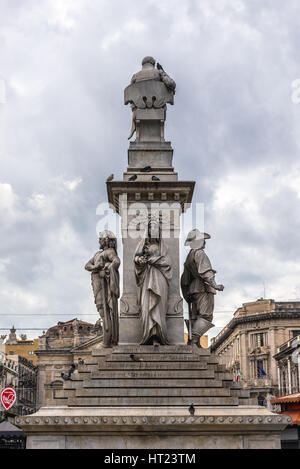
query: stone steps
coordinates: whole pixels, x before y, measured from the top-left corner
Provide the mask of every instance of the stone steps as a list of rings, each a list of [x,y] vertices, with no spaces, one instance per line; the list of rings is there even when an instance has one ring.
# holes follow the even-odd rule
[[[231,395],[230,389],[221,387],[212,389],[204,387],[205,388],[147,388],[138,389],[138,397],[137,394],[137,390],[130,388],[103,388],[101,392],[101,397],[132,397],[136,398],[145,397],[191,397],[189,396],[198,397],[230,397]],[[88,397],[99,398],[99,389],[82,388],[75,391],[75,397]]]
[[[96,388],[101,389],[106,388],[141,388],[145,387],[152,388],[164,388],[168,387],[173,388],[185,388],[189,387],[198,388],[218,388],[222,387],[222,380],[212,379],[182,379],[178,378],[176,379],[107,379],[96,379],[88,380],[83,383],[83,388]],[[75,389],[73,387],[68,389]],[[136,391],[139,392],[139,389]]]
[[[112,354],[113,352],[116,348],[98,348],[100,349],[96,349],[92,350],[92,357],[100,357],[98,358],[104,357],[104,358],[108,355]]]
[[[133,362],[135,361],[125,362],[124,361],[118,362],[111,361],[109,362],[99,362],[97,369],[100,371],[105,370],[113,371],[114,370],[153,370],[177,370],[180,372],[184,370],[205,370],[210,369],[215,370],[215,365],[212,363],[202,362],[154,362],[149,361]],[[92,369],[95,370],[95,368]]]
[[[57,390],[56,393],[56,399],[61,400],[61,399],[69,401],[67,400],[75,397],[76,389],[69,389],[64,388],[63,390]],[[65,405],[64,403],[63,405]]]
[[[89,366],[98,366],[99,362],[99,358],[95,357],[87,359],[85,359],[84,364],[85,365],[78,365],[78,369],[84,369],[84,367]]]
[[[209,356],[210,354],[209,349],[200,349],[192,347],[185,345],[156,346],[140,345],[122,345],[117,348],[113,349],[112,353],[113,355],[118,354],[146,354],[144,355],[151,354],[165,354],[163,355],[170,354],[192,354],[196,353],[197,355],[204,356]]]
[[[188,406],[192,403],[198,406],[238,406],[240,400],[236,397],[198,397],[194,396],[188,397],[152,397],[97,397],[93,398],[89,397],[74,398],[70,397],[67,402],[70,407],[77,406],[83,407],[88,406],[94,407],[97,406],[109,406],[107,407],[116,406],[155,406]]]
[[[229,389],[232,396],[234,397],[238,397],[242,399],[248,399],[250,398],[250,394],[249,391],[242,389],[237,389],[227,388]]]
[[[200,361],[198,355],[189,353],[183,354],[175,354],[164,353],[166,354],[160,353],[149,353],[145,354],[138,353],[134,354],[136,359],[141,361],[145,361],[152,362],[152,361],[159,362],[163,361],[168,362],[168,361],[175,362],[173,361],[180,362],[184,362],[191,361],[196,362]],[[130,358],[130,354],[114,353],[106,357],[106,362],[136,362]]]
[[[95,379],[138,379],[159,379],[163,378],[170,379],[176,379],[174,380],[185,378],[185,379],[196,378],[200,379],[203,378],[215,378],[215,373],[213,369],[203,370],[204,369],[186,370],[180,370],[180,374],[177,370],[171,369],[173,370],[164,369],[166,370],[145,370],[135,369],[133,370],[103,370],[92,372],[92,378]]]
[[[209,350],[185,345],[171,346],[151,346],[130,345],[116,347],[112,349],[95,349],[83,365],[79,366],[71,381],[65,381],[63,390],[56,392],[58,405],[76,406],[80,407],[91,406],[123,407],[130,406],[189,406],[192,402],[198,406],[207,406],[250,405],[249,392],[241,389],[241,383],[233,381],[231,373],[227,372],[223,365],[219,365],[217,357],[211,354]],[[132,360],[131,353],[136,360]]]
[[[219,379],[224,381],[228,381],[232,383],[233,383],[233,378],[231,373],[229,372],[215,372],[216,374],[217,379]]]

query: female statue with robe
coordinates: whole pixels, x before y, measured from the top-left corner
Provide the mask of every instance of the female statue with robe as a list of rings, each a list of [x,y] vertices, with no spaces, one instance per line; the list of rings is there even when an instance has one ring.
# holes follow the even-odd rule
[[[117,254],[117,241],[115,236],[112,232],[105,230],[99,234],[99,240],[100,250],[95,254],[93,258],[89,260],[85,267],[85,269],[91,272],[91,280],[96,306],[103,323],[103,347],[109,347],[118,344],[119,334],[118,302],[119,294],[119,270],[120,260]]]
[[[166,316],[168,308],[168,302],[169,284],[172,277],[172,270],[170,258],[168,257],[166,245],[160,235],[159,225],[152,221],[149,224],[146,233],[137,246],[134,258],[136,280],[138,291],[138,302],[140,309],[143,335],[140,344],[160,344],[164,345],[168,344],[166,329]]]

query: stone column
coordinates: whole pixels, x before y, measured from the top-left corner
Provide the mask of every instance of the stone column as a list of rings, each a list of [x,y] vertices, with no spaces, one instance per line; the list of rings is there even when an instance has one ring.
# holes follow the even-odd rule
[[[281,377],[280,366],[277,366],[277,375],[278,385],[279,395],[281,395]]]
[[[242,330],[240,334],[240,342],[241,358],[240,356],[241,370],[242,370],[244,379],[248,379],[250,378],[249,374],[250,364],[248,358],[248,347],[246,334],[248,333],[246,331]]]
[[[300,352],[298,355],[298,392],[300,392]]]
[[[290,358],[288,358],[287,361],[288,377],[288,384],[289,394],[293,393],[292,392],[292,388],[291,371],[291,367]]]
[[[142,69],[133,76],[129,85],[124,89],[124,105],[130,104],[132,112],[132,127],[130,132],[129,139],[136,137],[135,141],[131,141],[128,150],[128,168],[124,173],[122,181],[107,181],[108,201],[122,218],[123,266],[123,290],[120,302],[120,319],[119,344],[139,344],[142,338],[141,324],[134,267],[134,256],[137,245],[145,229],[138,233],[136,227],[128,227],[133,220],[137,221],[139,215],[137,210],[144,212],[144,222],[148,223],[149,219],[157,212],[157,206],[164,206],[162,220],[175,213],[174,217],[179,219],[187,204],[191,204],[195,182],[191,181],[180,181],[173,167],[173,150],[170,142],[165,141],[164,129],[168,104],[173,105],[176,84],[159,65],[155,68],[156,60],[148,55],[142,61]],[[171,259],[173,275],[169,287],[168,309],[166,315],[168,344],[184,344],[184,326],[182,300],[179,283],[179,228],[171,221],[170,226],[170,237],[163,232],[162,236],[168,248],[168,255]],[[139,238],[130,236],[132,231],[139,234]],[[127,205],[124,212],[124,204],[125,198]]]
[[[268,337],[268,344],[270,348],[269,372],[269,376],[271,380],[272,385],[278,385],[277,379],[276,360],[272,358],[276,353],[275,329],[274,326],[273,328],[272,326],[269,330]]]
[[[39,365],[38,369],[37,386],[37,408],[42,407],[45,405],[45,393],[46,373],[46,366],[44,365]]]
[[[142,206],[144,207],[146,219],[150,216],[155,215],[160,208],[166,212],[172,212],[175,218],[179,219],[182,212],[182,208],[180,203],[174,203],[174,196],[164,193],[163,183],[155,183],[156,187],[152,186],[152,191],[147,193],[135,192],[132,197],[131,192],[125,193],[135,188],[135,184],[124,183],[124,193],[126,197],[127,206],[126,213],[120,209],[120,214],[122,218],[123,268],[123,290],[120,302],[120,344],[136,344],[140,342],[142,334],[137,298],[137,288],[134,269],[134,256],[137,246],[144,232],[144,227],[140,233],[136,231],[136,227],[133,222]],[[169,289],[169,296],[167,316],[167,326],[168,340],[170,344],[184,344],[183,302],[180,294],[179,277],[180,273],[179,258],[179,229],[176,223],[172,222],[170,226],[170,233],[161,233],[164,241],[168,248],[168,254],[171,260],[173,273]]]

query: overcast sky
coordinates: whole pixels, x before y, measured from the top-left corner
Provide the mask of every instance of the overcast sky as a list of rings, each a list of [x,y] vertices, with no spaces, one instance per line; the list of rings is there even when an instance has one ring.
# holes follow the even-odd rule
[[[300,300],[300,158],[300,105],[292,85],[300,76],[299,46],[300,42],[300,5],[299,0],[84,0],[0,0],[0,268],[0,327],[50,327],[55,323],[77,317],[94,323],[97,319],[89,277],[83,266],[97,249],[96,227],[99,217],[96,213],[97,205],[106,200],[105,178],[112,172],[120,180],[127,163],[128,135],[131,123],[130,108],[123,106],[123,91],[147,54],[155,57],[177,83],[175,106],[169,109],[166,136],[174,148],[174,165],[182,180],[197,180],[194,202],[205,203],[205,228],[213,237],[207,244],[207,252],[217,272],[217,281],[225,285],[225,292],[217,294],[215,323],[220,329],[243,302],[252,301],[264,295],[264,281],[267,297],[279,300]],[[182,261],[188,251],[182,250]]]

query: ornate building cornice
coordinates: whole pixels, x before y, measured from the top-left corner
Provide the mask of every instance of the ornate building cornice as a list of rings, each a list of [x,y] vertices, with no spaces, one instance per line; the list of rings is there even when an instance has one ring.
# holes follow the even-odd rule
[[[248,323],[276,319],[300,319],[300,310],[280,311],[276,310],[271,312],[235,318],[230,321],[226,327],[226,329],[223,334],[221,334],[211,346],[211,351],[215,351],[232,333],[238,325]]]

